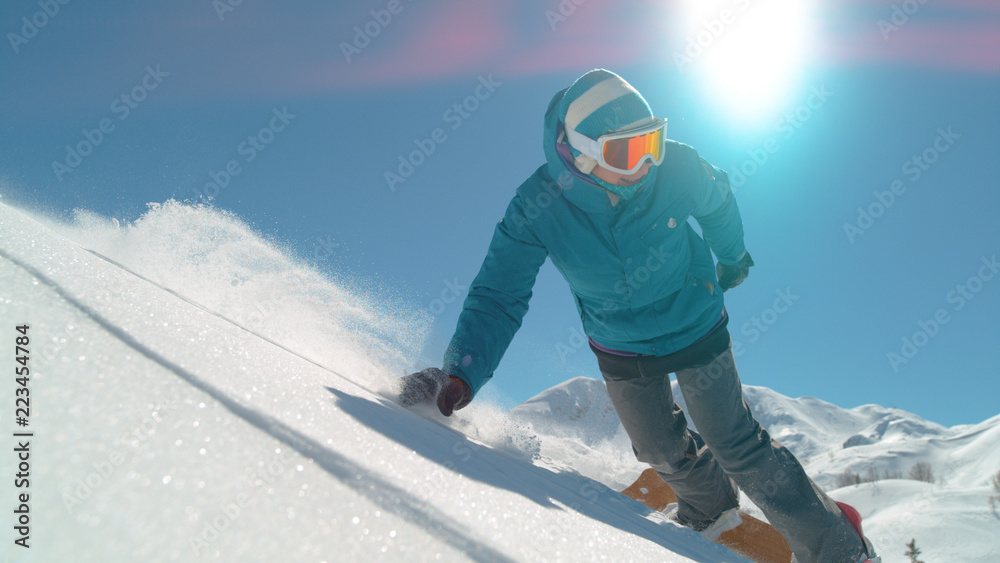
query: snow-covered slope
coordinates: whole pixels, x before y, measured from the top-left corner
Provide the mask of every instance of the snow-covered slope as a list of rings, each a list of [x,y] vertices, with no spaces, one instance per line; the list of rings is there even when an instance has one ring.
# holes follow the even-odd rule
[[[744,386],[745,398],[759,421],[803,462],[809,474],[835,498],[856,506],[864,517],[866,531],[887,562],[909,562],[903,555],[906,543],[915,537],[926,561],[1000,561],[1000,516],[992,512],[988,499],[993,493],[989,479],[1000,470],[1000,415],[978,424],[947,428],[898,409],[869,405],[847,410],[814,398],[791,399],[764,387]],[[531,425],[537,434],[542,455],[558,458],[568,465],[581,468],[581,473],[617,489],[623,488],[642,466],[613,452],[629,451],[629,442],[620,425],[612,421],[614,413],[602,382],[578,377],[553,387],[510,411],[511,417]],[[916,463],[927,463],[934,473],[934,483],[902,479],[885,479],[886,473],[907,476]],[[844,472],[879,475],[879,481],[838,488],[837,477]],[[685,405],[675,380],[672,390],[680,406]],[[744,505],[758,515],[744,496]]]
[[[398,407],[379,395],[420,343],[399,337],[423,331],[401,305],[374,300],[346,290],[285,255],[230,216],[208,209],[170,203],[153,207],[139,222],[119,228],[107,220],[84,215],[73,226],[58,226],[0,204],[0,333],[0,366],[14,366],[14,325],[29,325],[31,424],[20,428],[6,415],[1,460],[3,510],[0,561],[358,561],[362,560],[589,561],[736,561],[731,553],[579,473],[530,463],[539,445],[523,428],[489,405],[477,405],[461,412],[456,424],[476,440]],[[30,550],[14,545],[14,431],[30,431],[30,488],[15,491],[30,495]],[[8,375],[0,386],[10,413],[16,382]],[[107,255],[95,256],[69,239]]]
[[[510,410],[509,418],[517,424],[528,428],[538,443],[539,459],[537,463],[563,468],[597,480],[615,490],[622,490],[633,482],[645,467],[636,461],[628,438],[618,419],[603,382],[583,377],[576,377],[553,387]]]

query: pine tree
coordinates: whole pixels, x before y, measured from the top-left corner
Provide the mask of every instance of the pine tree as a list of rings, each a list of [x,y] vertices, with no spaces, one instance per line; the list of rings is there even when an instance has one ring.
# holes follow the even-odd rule
[[[925,563],[917,558],[921,554],[921,550],[917,547],[915,541],[915,537],[906,545],[908,549],[904,554],[909,557],[911,563]]]

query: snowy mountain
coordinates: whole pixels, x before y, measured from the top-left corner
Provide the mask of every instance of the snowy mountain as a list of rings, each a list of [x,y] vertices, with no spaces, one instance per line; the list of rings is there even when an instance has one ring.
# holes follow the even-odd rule
[[[228,214],[210,208],[166,202],[127,226],[82,211],[70,225],[0,205],[0,318],[9,344],[0,347],[0,365],[14,366],[15,325],[28,325],[31,410],[27,427],[6,418],[6,433],[30,432],[30,488],[15,488],[14,438],[5,438],[0,459],[0,498],[8,499],[0,561],[353,561],[357,560],[592,561],[741,561],[735,555],[617,493],[641,472],[600,381],[572,378],[507,412],[480,400],[447,421],[433,412],[410,413],[388,400],[394,379],[411,365],[430,329],[428,316],[403,302],[377,297],[324,276]],[[990,511],[988,478],[1000,468],[1000,416],[973,426],[946,428],[901,411],[871,405],[848,410],[814,399],[791,399],[764,388],[747,386],[746,397],[760,420],[798,455],[821,484],[832,490],[841,472],[903,472],[922,461],[933,467],[935,483],[896,479],[835,489],[832,494],[857,506],[886,561],[903,561],[904,544],[915,536],[926,561],[1000,561],[1000,520]],[[30,493],[29,551],[15,544],[14,502],[18,493]],[[7,376],[0,391],[12,404],[18,382]]]
[[[1000,561],[1000,545],[995,538],[1000,529],[1000,517],[991,510],[988,498],[994,493],[989,481],[1000,469],[1000,415],[979,424],[947,428],[901,410],[870,405],[847,410],[814,398],[790,398],[763,387],[744,385],[744,396],[758,420],[802,461],[810,475],[836,499],[855,505],[865,518],[865,531],[882,553],[884,561],[906,562],[904,545],[915,537],[926,561]],[[532,424],[539,437],[541,455],[581,469],[581,473],[619,490],[644,466],[616,452],[629,452],[629,442],[621,426],[608,420],[615,415],[602,382],[578,377],[556,386],[510,410],[511,417]],[[932,469],[933,483],[908,479],[909,473],[920,462]],[[877,474],[878,480],[840,488],[837,477],[846,472],[857,474],[864,481]],[[675,380],[672,387],[676,401],[684,408],[683,398]],[[745,496],[742,503],[750,512],[762,517]],[[887,474],[902,478],[886,479]]]

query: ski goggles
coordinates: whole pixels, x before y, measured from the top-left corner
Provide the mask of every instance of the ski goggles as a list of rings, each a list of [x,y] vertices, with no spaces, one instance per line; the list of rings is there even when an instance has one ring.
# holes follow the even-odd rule
[[[628,175],[636,173],[647,160],[658,166],[663,161],[666,124],[666,119],[654,118],[654,123],[627,130],[606,134],[594,140],[577,132],[568,126],[564,128],[567,140],[572,147],[596,160],[601,166],[617,173]]]

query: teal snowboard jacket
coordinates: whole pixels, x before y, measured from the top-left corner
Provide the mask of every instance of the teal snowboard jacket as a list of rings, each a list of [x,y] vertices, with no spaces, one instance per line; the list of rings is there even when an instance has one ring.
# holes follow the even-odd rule
[[[614,350],[661,356],[683,349],[707,334],[719,321],[723,311],[723,296],[717,281],[711,250],[723,264],[737,265],[745,250],[742,220],[726,173],[703,160],[691,146],[667,140],[663,164],[651,167],[647,182],[634,196],[612,207],[608,192],[588,180],[574,168],[566,147],[558,148],[562,126],[557,116],[565,89],[554,96],[545,115],[543,142],[547,162],[519,186],[503,217],[497,225],[484,262],[470,288],[441,369],[468,382],[474,395],[491,377],[525,316],[539,269],[548,257],[568,282],[586,334],[598,344]],[[693,216],[705,237],[700,237],[687,221]]]

